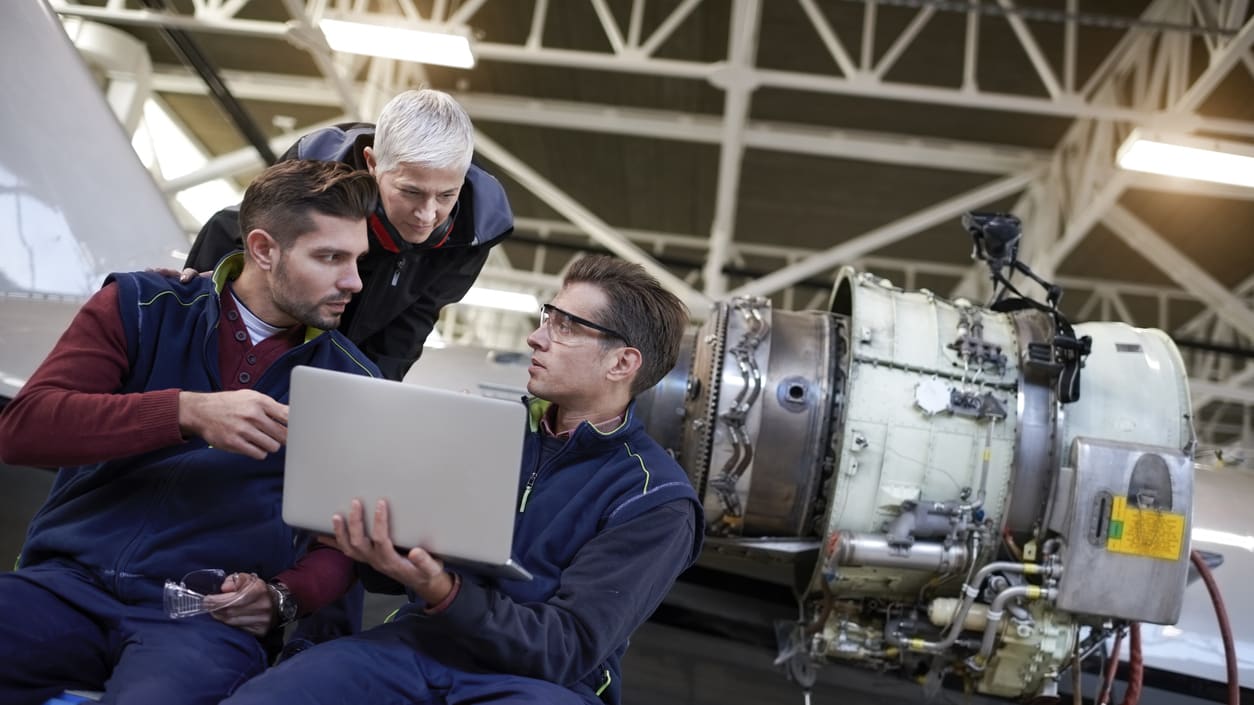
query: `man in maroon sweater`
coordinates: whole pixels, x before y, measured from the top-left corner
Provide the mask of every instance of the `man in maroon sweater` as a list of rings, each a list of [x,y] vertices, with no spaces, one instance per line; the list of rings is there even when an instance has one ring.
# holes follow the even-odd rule
[[[351,581],[351,561],[334,549],[305,550],[305,542],[281,521],[280,506],[290,370],[302,364],[379,377],[378,368],[334,329],[352,295],[362,288],[355,261],[367,251],[366,219],[378,196],[368,173],[334,162],[291,161],[269,168],[248,187],[241,213],[246,251],[222,262],[212,277],[184,283],[152,273],[116,274],[86,303],[52,352],[0,416],[0,458],[10,464],[61,467],[49,497],[30,525],[18,570],[0,575],[0,703],[39,703],[66,688],[105,690],[105,702],[215,704],[266,665],[259,637],[339,596]],[[173,621],[162,610],[162,585],[195,570],[216,568],[232,574],[214,604],[233,603],[210,614]]]

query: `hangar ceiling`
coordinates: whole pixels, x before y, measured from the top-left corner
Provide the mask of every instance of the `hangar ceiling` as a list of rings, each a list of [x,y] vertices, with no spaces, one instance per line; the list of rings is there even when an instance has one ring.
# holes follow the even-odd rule
[[[159,100],[203,149],[209,161],[187,174],[153,175],[169,194],[224,176],[245,185],[263,159],[161,34],[172,29],[191,39],[275,153],[316,124],[372,117],[396,91],[424,84],[452,92],[467,108],[479,129],[477,159],[504,181],[518,218],[518,232],[490,262],[483,283],[549,296],[565,264],[580,251],[607,250],[641,262],[660,275],[701,315],[711,300],[758,293],[789,309],[824,308],[835,269],[846,264],[880,273],[902,286],[980,299],[989,293],[957,218],[966,210],[1011,210],[1025,220],[1024,258],[1035,271],[1065,287],[1063,310],[1075,320],[1108,319],[1163,328],[1180,342],[1191,372],[1199,432],[1214,443],[1254,447],[1254,309],[1254,190],[1120,171],[1114,153],[1133,129],[1206,136],[1254,146],[1254,14],[1247,0],[503,0],[252,0],[167,0],[76,2],[56,0],[50,4],[69,22],[98,22],[136,39],[143,51],[92,57],[115,108],[133,130],[144,99]],[[467,71],[339,54],[327,48],[316,21],[332,15],[472,32],[478,64]],[[445,338],[519,348],[528,320],[507,314],[454,306],[440,323]]]

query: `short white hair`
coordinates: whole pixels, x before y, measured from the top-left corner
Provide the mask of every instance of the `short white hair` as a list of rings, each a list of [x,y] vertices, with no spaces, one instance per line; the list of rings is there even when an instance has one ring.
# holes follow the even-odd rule
[[[431,88],[401,92],[384,106],[377,123],[373,151],[377,173],[381,174],[397,168],[401,164],[410,164],[430,168],[456,168],[463,171],[468,170],[474,150],[474,129],[469,117],[463,108],[449,94]]]

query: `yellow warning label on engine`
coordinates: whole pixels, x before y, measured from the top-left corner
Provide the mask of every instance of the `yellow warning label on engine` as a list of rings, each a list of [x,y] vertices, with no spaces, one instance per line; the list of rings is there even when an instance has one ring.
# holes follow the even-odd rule
[[[1126,497],[1118,496],[1113,499],[1108,532],[1107,549],[1116,552],[1174,561],[1179,559],[1184,542],[1185,515],[1150,509],[1141,509],[1128,506]]]

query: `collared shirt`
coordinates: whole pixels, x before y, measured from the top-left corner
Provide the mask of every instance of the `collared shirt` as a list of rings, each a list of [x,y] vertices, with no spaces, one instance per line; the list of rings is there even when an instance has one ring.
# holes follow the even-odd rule
[[[118,301],[117,284],[110,282],[87,301],[55,347],[0,418],[0,436],[13,427],[22,440],[21,447],[9,442],[4,448],[17,463],[42,466],[94,463],[101,457],[124,457],[184,443],[179,424],[179,397],[182,390],[175,388],[132,394],[117,393],[130,372],[127,343]],[[252,346],[231,295],[220,296],[219,365],[224,391],[253,387],[259,374],[250,373],[249,383],[239,384],[239,373],[250,370],[265,371],[271,362],[302,342],[307,328],[299,325]],[[329,603],[349,588],[354,580],[353,561],[334,549],[317,544],[290,569],[273,576],[291,590],[303,616]],[[81,456],[69,449],[63,432],[67,418],[109,418],[112,432],[84,442]],[[75,389],[67,389],[63,379],[74,379]],[[227,310],[237,313],[232,320]]]
[[[228,283],[219,298],[221,310],[219,325],[219,370],[224,391],[253,388],[261,374],[279,357],[301,343],[305,334],[305,326],[298,324],[278,332],[254,345],[245,320],[245,315]]]
[[[558,405],[552,404],[546,414],[541,418],[540,426],[545,435],[564,440],[569,438],[579,425],[560,431],[555,431]],[[624,416],[619,414],[614,417],[600,422],[589,422],[594,428],[603,433],[608,433],[618,428],[622,424]]]

